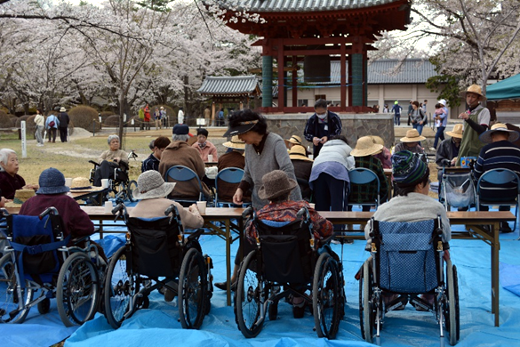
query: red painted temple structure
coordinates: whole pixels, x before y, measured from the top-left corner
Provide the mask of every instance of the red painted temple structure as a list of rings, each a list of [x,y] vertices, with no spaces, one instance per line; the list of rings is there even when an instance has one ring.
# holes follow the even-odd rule
[[[217,1],[218,6],[227,10],[224,15],[228,26],[245,34],[255,35],[261,38],[254,44],[262,47],[263,64],[262,73],[262,113],[294,113],[312,110],[312,104],[302,108],[297,105],[298,86],[301,80],[297,73],[303,63],[305,74],[305,82],[327,82],[330,77],[330,60],[340,60],[341,72],[340,107],[330,107],[331,111],[344,112],[368,112],[373,110],[367,106],[367,51],[374,48],[370,45],[377,40],[377,36],[384,30],[406,30],[405,25],[410,24],[410,0],[241,0]],[[278,105],[273,108],[273,71],[277,72],[278,90]],[[244,19],[244,12],[256,16],[259,20]],[[287,105],[287,92],[292,92],[292,105]],[[273,60],[277,61],[277,66],[273,69]]]

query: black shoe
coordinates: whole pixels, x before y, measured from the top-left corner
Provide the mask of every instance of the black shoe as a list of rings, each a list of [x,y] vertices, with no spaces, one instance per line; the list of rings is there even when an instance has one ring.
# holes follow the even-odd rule
[[[304,317],[305,309],[305,302],[303,302],[303,305],[299,305],[297,306],[293,305],[293,317],[297,319],[303,318]]]
[[[222,290],[227,290],[227,282],[216,282],[218,283],[214,283],[214,286]],[[230,287],[231,291],[236,291],[236,282],[233,282]]]
[[[166,302],[170,302],[173,301],[173,300],[176,295],[177,294],[173,291],[165,287],[164,288],[164,298]]]
[[[510,233],[514,231],[512,230],[507,222],[501,222],[500,225],[500,230],[499,228],[500,233]]]

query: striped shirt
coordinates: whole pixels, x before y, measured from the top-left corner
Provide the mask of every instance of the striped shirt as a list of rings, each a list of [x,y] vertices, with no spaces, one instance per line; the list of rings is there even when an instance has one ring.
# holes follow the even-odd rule
[[[484,172],[494,169],[501,168],[510,169],[520,176],[520,148],[507,140],[503,140],[488,144],[482,148],[475,166],[474,171],[476,179],[480,178]],[[481,185],[482,196],[487,200],[496,200],[498,201],[511,198],[516,196],[515,184],[492,185],[484,182]]]

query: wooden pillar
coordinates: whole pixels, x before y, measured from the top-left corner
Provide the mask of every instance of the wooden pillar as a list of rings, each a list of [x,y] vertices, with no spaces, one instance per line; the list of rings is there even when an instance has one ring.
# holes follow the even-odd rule
[[[212,110],[210,122],[209,126],[210,125],[214,125],[215,123],[215,103],[213,100],[212,105]]]
[[[340,57],[340,110],[345,111],[346,109],[347,87],[347,80],[346,75],[347,77],[346,60],[346,48],[345,43],[341,43],[340,52],[341,50]]]
[[[349,107],[353,106],[352,101],[352,58],[352,54],[349,54],[348,59],[347,57],[348,63],[348,105]]]
[[[277,57],[278,63],[278,108],[277,108],[279,112],[283,112],[285,104],[284,99],[285,99],[284,76],[284,49],[282,40],[277,40],[277,45],[278,53]]]
[[[272,107],[272,100],[273,92],[272,88],[273,66],[273,56],[263,55],[262,58],[262,107],[265,108]]]
[[[296,71],[297,63],[297,56],[292,56],[292,107],[297,107],[298,96],[297,79],[297,69]]]

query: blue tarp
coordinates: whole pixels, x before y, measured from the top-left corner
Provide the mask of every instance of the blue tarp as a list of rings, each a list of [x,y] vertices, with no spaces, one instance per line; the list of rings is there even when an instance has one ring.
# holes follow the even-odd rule
[[[369,346],[362,340],[359,328],[358,295],[358,283],[353,277],[368,255],[364,249],[365,241],[356,241],[351,245],[344,245],[343,259],[347,298],[346,314],[341,322],[337,338],[333,341],[317,338],[313,318],[307,310],[303,319],[293,319],[292,307],[282,301],[279,306],[279,318],[275,321],[266,320],[263,329],[255,339],[245,339],[237,327],[232,307],[226,306],[226,293],[215,288],[210,315],[206,317],[200,331],[183,330],[178,321],[178,309],[175,301],[167,304],[159,293],[153,292],[149,309],[138,311],[117,330],[113,330],[102,315],[98,314],[94,319],[76,330],[63,328],[54,303],[49,314],[39,315],[36,309],[32,310],[26,322],[20,325],[0,325],[3,346],[46,346],[62,340],[71,334],[65,343],[65,347],[118,346],[161,346],[165,345],[204,346]],[[509,346],[520,345],[520,297],[507,290],[500,290],[500,327],[494,327],[494,317],[491,313],[490,277],[490,247],[480,240],[451,240],[451,257],[459,270],[461,338],[457,346]],[[381,334],[380,344],[386,346],[438,346],[441,340],[444,345],[449,346],[447,338],[441,339],[434,316],[430,313],[416,311],[409,304],[404,311],[393,312],[387,315]],[[501,285],[509,286],[518,279],[517,272],[520,266],[518,231],[514,233],[501,235]],[[214,263],[213,275],[216,282],[223,281],[225,277],[225,242],[214,236],[203,236],[201,240],[204,252],[212,256]],[[341,255],[341,245],[333,245],[335,251]],[[236,250],[236,242],[232,248],[232,255]]]

